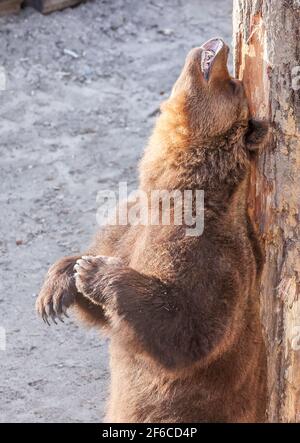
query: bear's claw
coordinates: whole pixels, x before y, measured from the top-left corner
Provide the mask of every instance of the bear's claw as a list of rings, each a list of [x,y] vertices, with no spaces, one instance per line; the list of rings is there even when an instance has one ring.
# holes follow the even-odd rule
[[[55,300],[51,300],[45,303],[44,304],[42,299],[37,305],[37,311],[38,313],[46,324],[50,325],[49,319],[51,319],[52,320],[54,324],[58,324],[56,320],[58,320],[63,323],[64,323],[63,315],[64,316],[68,318],[69,317],[67,313],[67,308],[63,303],[63,296],[61,301]]]

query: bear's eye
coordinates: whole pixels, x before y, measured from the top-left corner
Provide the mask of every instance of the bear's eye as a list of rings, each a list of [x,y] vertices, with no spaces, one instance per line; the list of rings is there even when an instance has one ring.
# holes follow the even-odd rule
[[[237,94],[239,89],[239,87],[238,83],[233,80],[230,80],[229,83],[230,89],[233,94]]]

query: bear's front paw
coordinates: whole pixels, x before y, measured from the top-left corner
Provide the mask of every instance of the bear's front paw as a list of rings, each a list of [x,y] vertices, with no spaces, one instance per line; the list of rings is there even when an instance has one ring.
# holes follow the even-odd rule
[[[47,276],[36,302],[36,309],[38,313],[49,326],[49,318],[56,324],[56,318],[63,322],[63,315],[68,316],[66,310],[74,303],[77,291],[75,286],[75,282],[73,274],[73,268],[78,256],[76,257],[65,257],[54,264],[49,270]]]
[[[105,283],[105,278],[108,274],[122,263],[120,259],[118,258],[107,256],[102,256],[84,256],[80,259],[78,259],[74,267],[75,275],[75,281],[78,292],[95,301],[96,302],[101,300],[101,293]]]

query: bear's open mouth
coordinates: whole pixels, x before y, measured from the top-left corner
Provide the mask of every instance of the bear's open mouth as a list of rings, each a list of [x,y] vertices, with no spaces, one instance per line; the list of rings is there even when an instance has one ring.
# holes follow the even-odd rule
[[[201,54],[201,70],[206,81],[209,79],[210,71],[211,73],[211,68],[215,59],[217,54],[219,53],[222,48],[224,44],[222,40],[217,38],[214,38],[209,40],[201,46],[203,50]]]

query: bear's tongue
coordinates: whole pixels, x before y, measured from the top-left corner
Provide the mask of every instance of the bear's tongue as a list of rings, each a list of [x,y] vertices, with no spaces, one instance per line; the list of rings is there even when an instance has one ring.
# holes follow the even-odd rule
[[[201,70],[204,76],[205,80],[208,80],[209,78],[211,67],[216,56],[223,46],[223,41],[220,39],[217,38],[209,40],[201,46],[203,50],[201,54]]]

